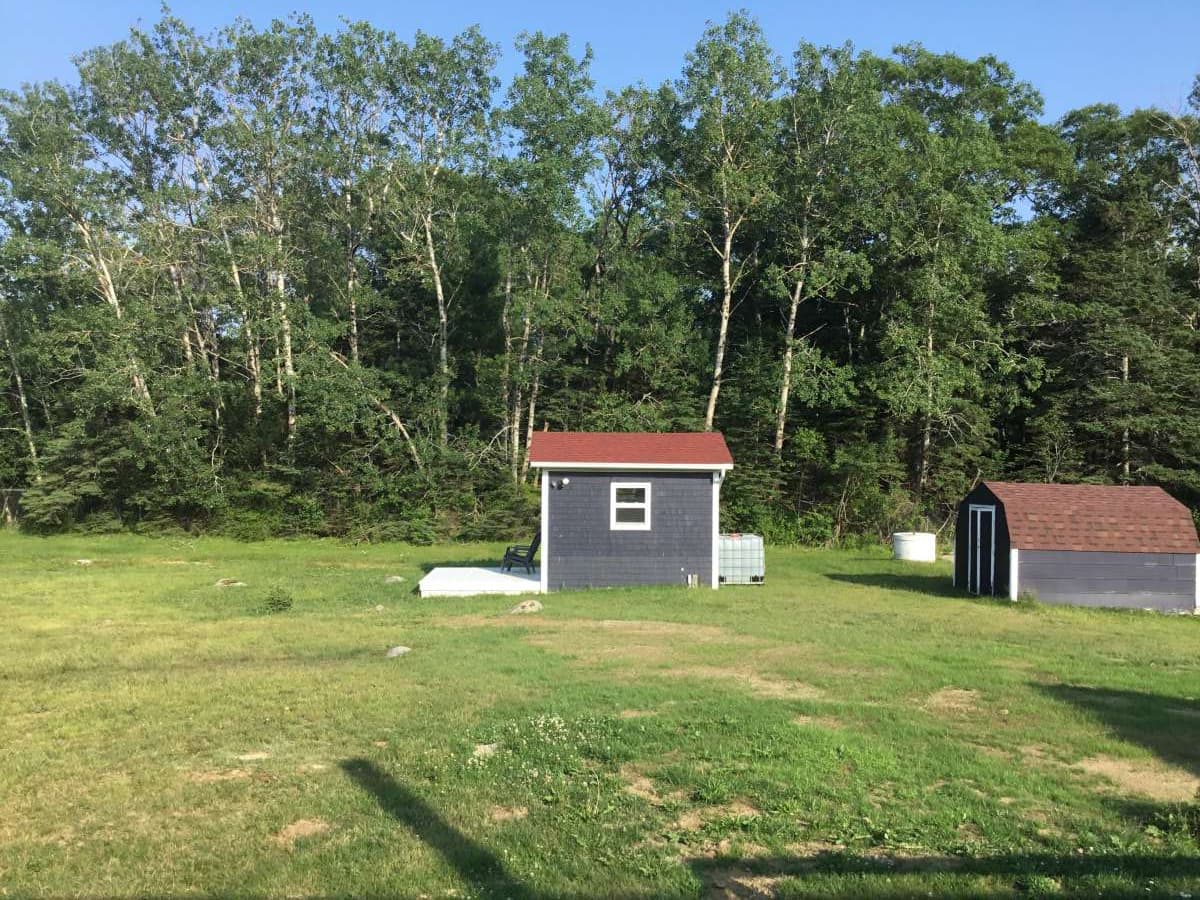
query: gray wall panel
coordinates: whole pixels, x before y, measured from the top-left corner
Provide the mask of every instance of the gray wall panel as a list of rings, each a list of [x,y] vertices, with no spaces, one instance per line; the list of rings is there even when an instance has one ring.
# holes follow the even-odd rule
[[[1163,610],[1192,609],[1195,605],[1196,564],[1194,555],[1020,550],[1019,556],[1019,588],[1022,593],[1029,592],[1045,602],[1123,608],[1149,608]]]
[[[551,484],[567,476],[570,485],[549,491],[549,553],[547,557],[548,585],[550,589],[648,584],[686,584],[687,574],[698,574],[702,587],[710,585],[712,572],[712,473],[578,472],[564,470],[550,472]],[[651,483],[651,529],[647,531],[615,531],[610,529],[610,484],[615,481]]]

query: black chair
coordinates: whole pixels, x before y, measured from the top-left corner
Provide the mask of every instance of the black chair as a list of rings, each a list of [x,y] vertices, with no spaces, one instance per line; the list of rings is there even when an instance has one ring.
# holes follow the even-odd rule
[[[539,530],[529,545],[513,545],[506,548],[501,568],[505,571],[510,571],[513,565],[524,566],[529,574],[533,572],[534,558],[540,544],[541,536]]]

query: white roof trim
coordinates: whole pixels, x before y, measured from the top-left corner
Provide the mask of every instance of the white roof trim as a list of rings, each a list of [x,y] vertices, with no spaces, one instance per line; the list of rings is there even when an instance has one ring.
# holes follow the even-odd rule
[[[570,471],[585,471],[589,470],[606,471],[684,471],[727,472],[733,468],[732,464],[701,463],[703,464],[688,463],[581,462],[530,461],[530,466],[534,468]]]

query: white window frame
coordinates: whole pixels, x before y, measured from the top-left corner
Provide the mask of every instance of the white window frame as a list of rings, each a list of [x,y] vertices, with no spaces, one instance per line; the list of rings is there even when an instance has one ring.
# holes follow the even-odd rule
[[[610,530],[621,530],[644,531],[651,530],[651,518],[652,484],[648,482],[632,482],[623,481],[610,483]],[[645,513],[644,522],[618,522],[617,517],[617,509],[643,509]],[[645,502],[618,502],[617,495],[619,489],[644,489]]]

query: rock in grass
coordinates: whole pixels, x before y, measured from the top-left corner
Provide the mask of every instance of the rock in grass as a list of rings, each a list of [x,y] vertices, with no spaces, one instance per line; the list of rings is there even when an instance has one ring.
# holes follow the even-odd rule
[[[385,584],[397,584],[405,582],[406,578],[400,575],[389,575],[384,580]]]
[[[74,561],[75,566],[87,567],[93,565],[94,560],[88,559],[78,559]]]
[[[217,581],[214,586],[219,588],[236,587],[241,587],[246,586],[245,583],[232,578],[222,578]]]
[[[374,608],[376,612],[381,612],[385,611],[385,607],[381,604],[377,604]]]
[[[394,658],[404,656],[411,652],[411,648],[404,646],[394,646],[387,651],[386,658]]]
[[[518,604],[509,611],[509,614],[525,614],[536,613],[542,611],[543,607],[542,603],[535,599],[529,599]]]

